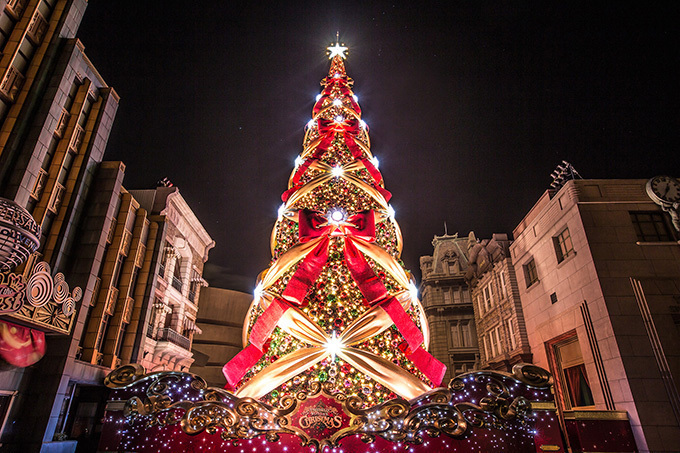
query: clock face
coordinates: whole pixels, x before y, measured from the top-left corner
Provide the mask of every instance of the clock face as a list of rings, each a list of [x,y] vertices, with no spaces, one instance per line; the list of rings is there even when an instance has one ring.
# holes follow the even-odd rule
[[[670,176],[657,176],[651,179],[650,179],[647,185],[647,189],[648,193],[653,200],[658,203],[660,202],[675,203],[680,201],[680,181]]]

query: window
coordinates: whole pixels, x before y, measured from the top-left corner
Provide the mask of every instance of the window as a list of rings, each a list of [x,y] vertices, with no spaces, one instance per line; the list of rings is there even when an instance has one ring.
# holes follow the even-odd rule
[[[513,351],[517,346],[517,340],[514,326],[513,321],[513,319],[508,319],[507,321],[508,331],[508,335],[511,348]]]
[[[462,342],[463,346],[472,346],[472,340],[469,323],[464,323],[460,325]]]
[[[490,282],[484,287],[483,291],[484,305],[485,312],[486,311],[490,310],[493,306],[493,287],[491,282]]]
[[[495,340],[495,345],[496,355],[500,355],[503,351],[504,349],[501,344],[501,338],[502,338],[500,330],[502,325],[498,325],[493,331],[493,336],[491,337]]]
[[[39,200],[42,194],[44,188],[47,181],[48,174],[45,170],[41,168],[38,173],[34,187],[30,195],[34,200]]]
[[[57,214],[61,204],[65,192],[65,188],[61,183],[56,182],[53,189],[50,199],[48,203],[47,209],[51,211],[52,213]]]
[[[172,285],[177,291],[181,292],[183,284],[182,281],[182,257],[176,258],[174,271],[172,279]]]
[[[639,242],[669,242],[674,240],[674,238],[663,213],[659,212],[630,212],[631,219]]]
[[[558,263],[561,263],[565,259],[571,255],[572,255],[574,251],[572,242],[568,228],[565,228],[563,231],[553,238],[553,243],[554,245]]]
[[[63,135],[66,129],[70,115],[68,111],[63,107],[59,118],[56,128],[55,127],[54,135],[59,138],[63,137]]]
[[[42,15],[38,10],[36,10],[27,29],[26,35],[34,44],[39,45],[41,42],[48,28],[48,23]]]
[[[14,18],[18,20],[25,8],[29,2],[28,0],[8,0],[6,7]]]
[[[527,288],[531,286],[538,281],[537,269],[536,267],[535,260],[531,259],[528,263],[523,266],[525,277],[526,284]]]
[[[77,154],[80,146],[83,140],[85,133],[83,129],[80,125],[76,124],[72,134],[71,139],[68,146],[68,150],[73,153]]]
[[[9,102],[14,102],[23,84],[25,77],[13,66],[11,64],[5,74],[5,76],[0,83],[0,95],[5,98]]]
[[[489,348],[489,343],[488,336],[485,335],[483,338],[484,348],[485,355],[486,361],[489,361],[491,357],[489,353],[490,349]]]
[[[505,298],[507,297],[506,281],[505,276],[505,272],[501,271],[499,274],[500,286],[500,292],[502,297]]]
[[[575,334],[553,346],[554,354],[554,360],[559,381],[562,399],[568,409],[576,407],[592,406],[595,404],[585,367],[578,339]]]
[[[444,304],[451,304],[452,302],[452,297],[451,292],[452,290],[447,288],[443,290],[444,300]]]
[[[450,327],[452,347],[459,348],[476,347],[476,342],[475,333],[473,321],[465,320],[451,322],[451,327]]]

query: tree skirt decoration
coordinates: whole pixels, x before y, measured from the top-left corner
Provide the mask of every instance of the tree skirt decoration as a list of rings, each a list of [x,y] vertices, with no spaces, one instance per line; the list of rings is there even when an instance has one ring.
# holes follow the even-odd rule
[[[397,398],[363,409],[361,399],[338,391],[330,383],[309,382],[294,395],[280,399],[275,406],[248,397],[240,398],[225,389],[207,387],[203,379],[193,374],[177,372],[158,372],[146,374],[140,365],[127,365],[114,370],[106,379],[106,385],[113,389],[105,416],[105,423],[98,451],[155,452],[342,452],[412,452],[451,451],[463,452],[500,451],[518,453],[542,451],[564,452],[551,389],[552,378],[544,369],[523,364],[514,366],[513,372],[475,371],[458,376],[445,388],[437,388],[411,400]]]

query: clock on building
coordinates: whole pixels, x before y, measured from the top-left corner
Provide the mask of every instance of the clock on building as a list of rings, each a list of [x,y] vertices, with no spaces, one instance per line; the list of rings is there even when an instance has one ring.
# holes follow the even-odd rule
[[[646,190],[649,197],[666,212],[670,215],[675,230],[680,232],[680,216],[678,212],[680,209],[680,181],[673,177],[661,175],[651,178],[646,185]]]
[[[680,181],[673,177],[661,175],[652,178],[647,182],[646,189],[649,196],[654,202],[660,205],[671,205],[680,202]]]

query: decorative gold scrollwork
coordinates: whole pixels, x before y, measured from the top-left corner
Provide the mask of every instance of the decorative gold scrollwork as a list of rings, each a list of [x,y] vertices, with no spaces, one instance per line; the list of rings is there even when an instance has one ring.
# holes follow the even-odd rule
[[[146,376],[144,367],[138,364],[128,364],[115,369],[105,377],[104,382],[105,386],[112,388],[121,388],[126,387]]]
[[[553,380],[546,371],[532,365],[520,365],[513,368],[513,374],[493,371],[476,371],[459,376],[451,381],[448,388],[438,388],[409,401],[397,398],[366,409],[362,409],[363,400],[357,396],[345,394],[330,383],[309,382],[294,395],[282,397],[274,407],[249,397],[240,398],[223,389],[208,387],[202,378],[187,373],[161,372],[146,375],[140,365],[126,365],[113,371],[105,380],[107,387],[128,389],[149,380],[144,391],[126,400],[124,414],[132,424],[140,418],[149,426],[180,425],[184,432],[194,435],[202,432],[219,434],[222,439],[230,441],[263,437],[269,441],[276,441],[283,432],[299,437],[302,444],[319,450],[325,447],[337,447],[344,437],[358,434],[363,441],[372,443],[378,436],[389,441],[410,444],[422,444],[425,436],[436,437],[443,434],[455,438],[467,437],[471,429],[499,428],[506,429],[514,423],[526,424],[532,406],[524,396],[514,396],[516,384],[547,388]],[[313,439],[301,429],[291,424],[291,418],[302,402],[322,394],[340,403],[350,422],[326,439]],[[172,389],[182,385],[192,392],[192,401],[180,400],[173,396]],[[460,396],[472,386],[483,394],[476,403],[462,400]]]

